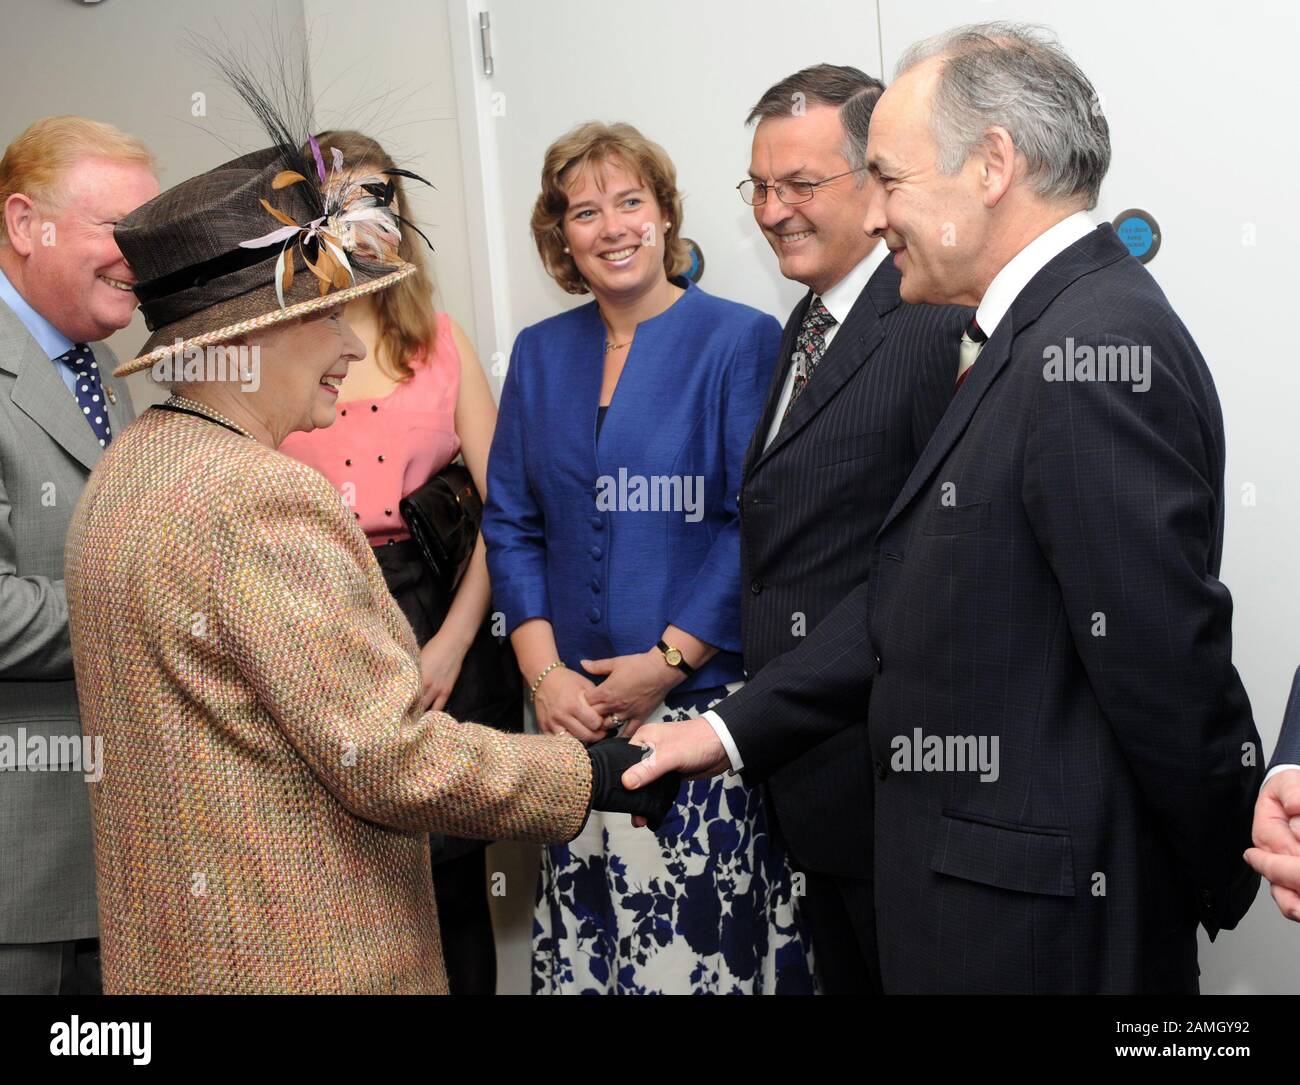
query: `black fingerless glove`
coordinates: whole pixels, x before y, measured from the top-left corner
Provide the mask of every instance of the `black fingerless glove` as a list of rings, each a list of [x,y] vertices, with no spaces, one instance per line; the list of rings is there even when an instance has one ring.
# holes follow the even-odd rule
[[[651,783],[635,790],[628,790],[621,784],[621,776],[629,768],[638,763],[647,752],[647,747],[633,745],[627,738],[609,737],[587,747],[592,769],[591,809],[643,816],[652,830],[658,830],[664,818],[675,803],[682,779],[677,773],[670,773]]]

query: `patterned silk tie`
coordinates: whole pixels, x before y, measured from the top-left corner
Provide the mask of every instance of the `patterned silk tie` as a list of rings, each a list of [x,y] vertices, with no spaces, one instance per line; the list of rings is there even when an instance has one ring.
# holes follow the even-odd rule
[[[794,381],[790,399],[782,419],[787,418],[796,401],[809,382],[817,365],[825,353],[826,348],[824,332],[838,322],[828,311],[820,297],[815,297],[802,323],[796,341]]]
[[[55,360],[69,366],[76,375],[74,390],[76,399],[101,446],[106,448],[112,439],[111,425],[107,413],[104,393],[95,359],[91,349],[86,344],[78,344]]]
[[[987,340],[987,336],[973,317],[968,329],[962,334],[959,357],[959,371],[956,381],[954,392],[960,388],[970,370]]]

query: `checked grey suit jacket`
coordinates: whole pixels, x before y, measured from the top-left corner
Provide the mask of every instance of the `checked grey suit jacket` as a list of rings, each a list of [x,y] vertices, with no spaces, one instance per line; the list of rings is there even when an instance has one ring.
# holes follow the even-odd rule
[[[0,302],[0,736],[38,738],[52,751],[51,737],[81,737],[63,580],[65,535],[81,490],[103,451],[58,370],[15,314]],[[0,944],[59,941],[95,936],[97,929],[94,860],[84,767],[56,764],[46,771],[21,771],[8,760],[0,770]],[[106,405],[115,438],[135,416],[126,387],[109,376],[117,361],[105,343],[91,344],[106,386],[115,390],[116,403]],[[53,761],[67,762],[69,743]]]

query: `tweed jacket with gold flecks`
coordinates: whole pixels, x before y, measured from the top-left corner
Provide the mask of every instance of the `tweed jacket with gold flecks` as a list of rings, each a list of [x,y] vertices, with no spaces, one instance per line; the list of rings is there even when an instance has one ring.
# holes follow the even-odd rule
[[[388,591],[365,537],[333,488],[314,470],[206,419],[153,409],[117,437],[85,488],[68,537],[66,579],[75,667],[86,734],[103,740],[103,776],[91,789],[105,990],[112,992],[442,992],[446,988],[425,833],[556,842],[575,837],[584,822],[590,790],[589,761],[581,745],[568,737],[510,736],[418,708],[420,681],[415,637]]]

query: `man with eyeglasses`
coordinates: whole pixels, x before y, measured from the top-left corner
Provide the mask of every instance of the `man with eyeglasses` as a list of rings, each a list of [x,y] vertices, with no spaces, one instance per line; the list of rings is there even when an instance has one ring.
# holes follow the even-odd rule
[[[971,317],[966,308],[902,305],[897,272],[883,243],[862,230],[873,184],[863,165],[871,111],[885,87],[856,68],[823,64],[802,70],[771,87],[751,110],[747,123],[755,124],[749,177],[738,186],[786,276],[809,287],[789,319],[766,407],[748,452],[742,484],[742,637],[746,670],[750,676],[793,647],[852,589],[866,579],[872,539],[951,398],[961,333]],[[842,705],[845,717],[859,721],[767,778],[769,804],[804,881],[803,913],[809,925],[819,984],[826,994],[880,992],[872,898],[873,777],[866,737],[866,697]],[[770,703],[737,695],[706,715],[728,752],[733,771],[743,771],[747,750],[776,740]]]

